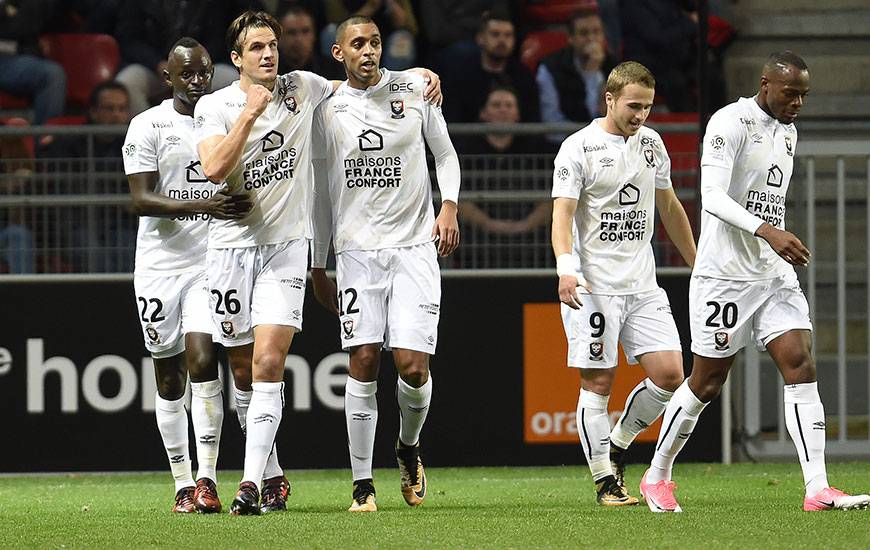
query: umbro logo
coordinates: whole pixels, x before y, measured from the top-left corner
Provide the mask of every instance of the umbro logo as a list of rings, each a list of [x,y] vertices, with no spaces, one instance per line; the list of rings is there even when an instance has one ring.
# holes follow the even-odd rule
[[[358,413],[353,413],[352,416],[354,420],[366,421],[371,420],[373,414],[361,412],[356,412]]]
[[[818,430],[825,430],[826,425],[824,421],[818,421],[813,423],[813,429]]]
[[[211,434],[200,436],[199,441],[204,444],[214,444],[216,441],[216,436],[215,436]]]
[[[603,168],[604,167],[613,167],[615,160],[609,157],[604,157],[599,161]]]
[[[418,407],[414,407],[409,405],[408,408],[412,411],[418,413],[422,413],[426,411],[429,407],[428,406]]]
[[[171,463],[176,464],[183,463],[185,459],[184,455],[174,455],[169,458],[169,459]]]
[[[273,415],[269,414],[262,414],[255,417],[253,421],[256,425],[258,423],[267,422],[274,423],[276,419]]]
[[[681,433],[677,435],[678,439],[685,440],[686,440],[690,437],[691,433],[692,432],[688,432],[686,433]]]

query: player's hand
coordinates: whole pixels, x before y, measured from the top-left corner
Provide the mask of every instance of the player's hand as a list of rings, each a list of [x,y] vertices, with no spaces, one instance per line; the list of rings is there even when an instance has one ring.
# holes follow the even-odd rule
[[[759,228],[756,232],[756,235],[764,239],[776,253],[791,265],[800,266],[807,266],[811,255],[810,251],[806,247],[795,235],[790,232],[778,229],[765,222]]]
[[[264,112],[272,97],[272,93],[264,86],[257,84],[251,84],[247,92],[246,99],[246,108],[257,117]]]
[[[311,271],[315,297],[320,304],[328,310],[337,316],[339,315],[337,296],[337,288],[335,282],[327,276],[325,268],[312,268]]]
[[[254,205],[248,196],[239,194],[235,195],[231,194],[225,189],[220,191],[205,201],[203,211],[218,219],[240,219],[246,216]]]
[[[444,201],[438,216],[435,221],[432,233],[432,237],[437,244],[439,256],[446,256],[452,253],[459,245],[460,237],[456,204],[451,201]]]
[[[583,306],[577,295],[578,288],[584,288],[587,292],[591,292],[589,285],[583,280],[573,275],[563,275],[559,277],[559,283],[558,292],[560,301],[573,309],[579,309]]]
[[[441,82],[438,74],[428,69],[422,68],[414,68],[409,70],[421,75],[426,83],[426,87],[424,91],[424,99],[432,105],[439,106],[442,104],[443,98],[441,91]]]

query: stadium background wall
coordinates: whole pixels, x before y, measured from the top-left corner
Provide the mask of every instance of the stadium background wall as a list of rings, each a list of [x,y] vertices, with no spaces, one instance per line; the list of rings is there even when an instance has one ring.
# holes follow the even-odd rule
[[[154,373],[142,343],[131,282],[73,282],[52,284],[10,283],[0,285],[0,400],[2,404],[4,452],[0,454],[0,471],[166,470],[166,460],[153,414]],[[583,454],[576,444],[525,444],[523,434],[523,305],[529,303],[554,302],[555,279],[547,277],[508,278],[446,278],[443,283],[443,299],[438,352],[432,364],[434,392],[430,415],[423,433],[424,457],[431,466],[581,464]],[[287,372],[286,405],[278,440],[280,461],[285,468],[347,467],[348,462],[344,418],[341,407],[347,358],[340,351],[337,322],[315,302],[308,287],[303,334],[296,336]],[[396,374],[391,364],[386,361],[379,377],[379,422],[375,456],[375,466],[393,466],[392,448],[398,428],[398,413],[394,398]],[[717,461],[721,455],[719,406],[709,407],[680,458],[686,461]],[[243,443],[235,412],[226,405],[219,466],[224,470],[242,467]],[[669,294],[684,344],[688,342],[686,277],[668,277],[659,281]],[[649,461],[653,444],[636,444],[630,460]],[[687,367],[691,355],[684,349]]]

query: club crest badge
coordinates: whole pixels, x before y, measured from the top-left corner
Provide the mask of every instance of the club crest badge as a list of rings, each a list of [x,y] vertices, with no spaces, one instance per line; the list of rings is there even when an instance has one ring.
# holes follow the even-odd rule
[[[404,100],[390,100],[391,114],[392,119],[400,119],[405,117],[404,110]]]
[[[589,346],[589,359],[596,361],[603,361],[603,344],[600,342],[592,342]]]
[[[156,329],[150,324],[145,327],[146,333],[148,337],[152,344],[160,344],[161,340],[160,336]]]
[[[225,321],[221,322],[221,328],[224,334],[228,336],[233,336],[234,334],[234,327],[232,322],[230,321]]]
[[[726,351],[729,347],[729,335],[725,332],[715,332],[714,337],[715,349],[719,351]]]
[[[287,96],[282,100],[285,106],[290,113],[295,115],[298,111],[298,104],[296,98],[293,96]]]
[[[788,156],[793,156],[793,146],[792,141],[790,136],[785,136],[784,139],[786,148],[786,152]]]
[[[644,158],[648,167],[655,167],[654,154],[652,149],[645,149],[643,152]]]
[[[342,326],[344,333],[344,339],[351,339],[353,336],[354,327],[354,323],[352,319],[348,319],[342,322]]]

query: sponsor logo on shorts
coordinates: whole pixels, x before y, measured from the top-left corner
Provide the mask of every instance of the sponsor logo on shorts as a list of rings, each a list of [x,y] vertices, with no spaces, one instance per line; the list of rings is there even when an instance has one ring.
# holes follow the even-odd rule
[[[405,111],[404,100],[390,100],[391,118],[396,119],[401,119],[405,117],[404,109]]]
[[[596,361],[603,361],[603,344],[600,342],[593,342],[589,344],[589,359]]]
[[[304,289],[305,280],[301,278],[297,277],[292,277],[290,278],[281,279],[280,282],[289,286],[294,289]]]
[[[644,158],[648,167],[655,167],[654,154],[652,149],[645,149],[643,152]]]
[[[619,204],[622,206],[627,206],[637,204],[639,200],[640,191],[638,187],[629,182],[628,181],[619,192]]]
[[[342,327],[344,334],[344,339],[349,339],[353,338],[354,327],[354,323],[352,319],[348,319],[342,322]]]
[[[150,341],[154,344],[161,344],[161,338],[158,332],[153,325],[149,324],[145,328],[146,333]]]
[[[428,314],[433,315],[438,315],[440,311],[440,305],[436,303],[421,303],[418,307]]]
[[[233,323],[230,321],[222,321],[221,324],[221,328],[223,332],[226,336],[234,336],[235,333]]]
[[[719,351],[726,351],[729,347],[729,337],[728,333],[719,331],[714,334],[714,339],[715,349]]]
[[[296,309],[292,311],[293,318],[296,320],[298,320],[301,316],[301,311],[297,309]]]

